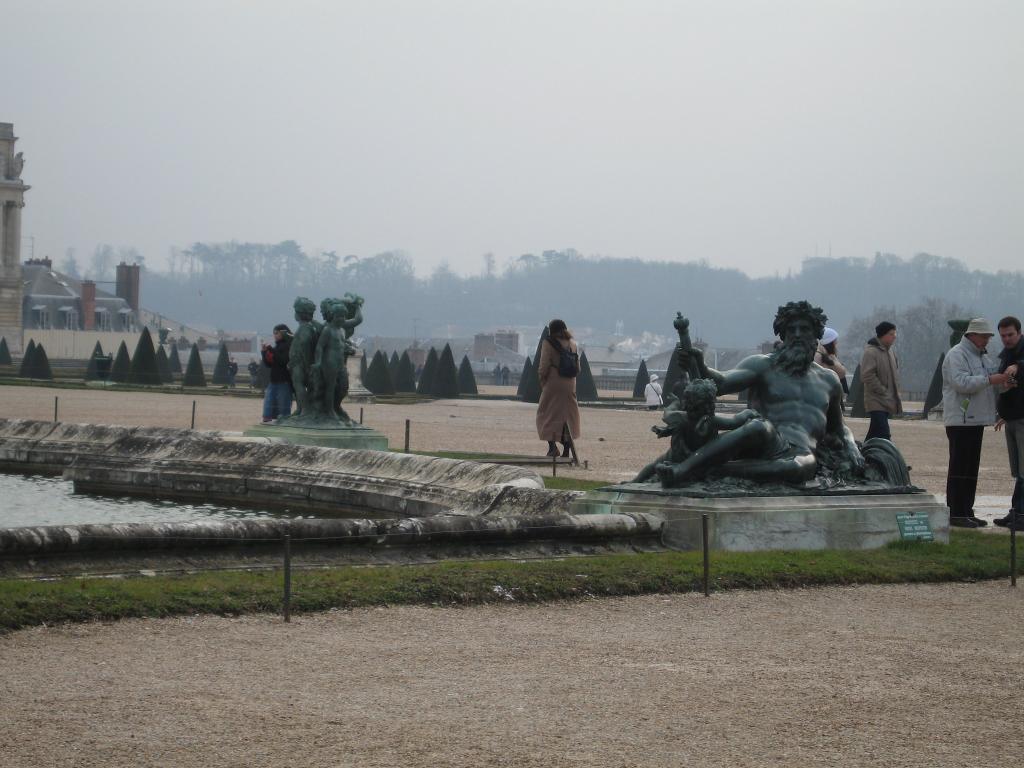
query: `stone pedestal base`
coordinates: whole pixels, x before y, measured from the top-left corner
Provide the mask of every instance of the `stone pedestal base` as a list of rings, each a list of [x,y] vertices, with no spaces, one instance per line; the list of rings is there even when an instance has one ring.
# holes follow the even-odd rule
[[[665,521],[662,531],[663,544],[677,549],[698,551],[701,547],[701,519],[703,514],[709,514],[710,548],[725,551],[848,549],[876,549],[900,538],[896,515],[904,513],[927,516],[936,541],[949,542],[948,508],[932,495],[924,492],[881,494],[844,494],[718,497],[702,498],[682,495],[680,491],[659,489],[655,486],[630,484],[599,489],[576,499],[570,506],[570,513],[646,513],[660,515]]]
[[[320,426],[308,425],[295,425],[267,423],[253,426],[244,431],[242,435],[249,436],[276,438],[291,444],[351,449],[388,450],[388,442],[386,437],[378,432],[362,425],[343,426],[331,425]]]
[[[362,350],[356,355],[351,355],[346,358],[346,367],[349,379],[349,390],[345,397],[345,403],[375,403],[374,395],[367,389],[363,385],[360,378],[360,363],[365,354]]]

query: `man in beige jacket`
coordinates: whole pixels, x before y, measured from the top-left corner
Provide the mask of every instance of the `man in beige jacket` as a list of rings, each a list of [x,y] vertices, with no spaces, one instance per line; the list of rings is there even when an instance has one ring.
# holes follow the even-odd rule
[[[899,391],[898,364],[892,348],[896,338],[896,326],[887,320],[876,325],[875,332],[876,336],[867,342],[861,361],[861,379],[864,395],[864,406],[870,417],[870,425],[865,440],[878,437],[891,440],[889,417],[901,415],[903,411]]]

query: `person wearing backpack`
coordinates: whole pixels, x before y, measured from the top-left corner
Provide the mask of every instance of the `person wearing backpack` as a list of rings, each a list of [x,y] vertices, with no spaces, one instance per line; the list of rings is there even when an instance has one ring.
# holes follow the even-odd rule
[[[559,456],[556,441],[563,444],[562,456],[570,457],[573,441],[580,436],[580,415],[576,395],[576,377],[580,371],[578,349],[565,322],[555,318],[548,325],[548,337],[542,344],[537,369],[541,392],[536,418],[538,437],[548,443],[548,456]]]
[[[655,410],[663,406],[662,387],[658,382],[658,374],[650,374],[649,381],[645,388],[645,394],[646,406],[648,410]]]

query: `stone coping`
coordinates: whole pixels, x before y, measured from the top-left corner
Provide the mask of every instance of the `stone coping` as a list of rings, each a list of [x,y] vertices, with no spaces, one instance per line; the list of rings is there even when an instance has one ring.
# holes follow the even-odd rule
[[[538,472],[526,468],[370,450],[354,450],[292,445],[263,438],[246,438],[229,433],[160,428],[73,424],[0,419],[0,470],[44,474],[61,474],[75,483],[76,490],[112,494],[212,500],[245,506],[287,507],[337,516],[406,517],[435,515],[457,510],[467,514],[480,513],[517,503],[526,508],[543,511],[567,502],[557,493],[545,490]]]

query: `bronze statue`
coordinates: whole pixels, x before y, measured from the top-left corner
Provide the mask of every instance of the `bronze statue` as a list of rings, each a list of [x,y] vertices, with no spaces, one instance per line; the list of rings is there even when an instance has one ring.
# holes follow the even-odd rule
[[[297,297],[294,303],[295,319],[298,323],[290,348],[288,367],[296,401],[296,415],[310,412],[310,398],[314,391],[313,381],[311,379],[311,369],[314,362],[317,345],[323,326],[312,318],[316,307],[313,301],[305,297]]]
[[[363,320],[362,312],[363,298],[346,292],[344,299],[326,298],[321,302],[320,309],[325,322],[321,324],[312,317],[316,307],[313,301],[305,297],[297,297],[294,302],[295,318],[299,323],[292,341],[288,365],[298,410],[293,416],[278,420],[299,425],[349,425],[353,423],[340,404],[350,388],[345,359],[357,350],[350,340],[354,330]]]
[[[761,483],[775,482],[801,484],[814,479],[817,474],[827,474],[832,482],[854,481],[865,478],[865,455],[873,459],[868,478],[910,485],[906,467],[897,449],[887,441],[867,441],[864,456],[843,420],[841,383],[834,372],[814,363],[814,355],[827,319],[822,310],[803,301],[780,306],[773,327],[783,344],[773,353],[749,356],[732,371],[720,372],[707,367],[699,350],[683,348],[684,318],[677,316],[676,326],[682,340],[677,347],[678,363],[685,376],[695,367],[699,377],[713,382],[718,395],[749,390],[752,409],[729,432],[710,435],[710,425],[705,421],[704,436],[694,425],[692,437],[683,439],[687,452],[670,451],[654,468],[663,486],[677,486],[711,477],[741,478]],[[688,425],[695,416],[687,416],[684,420]]]
[[[715,383],[708,379],[697,379],[688,384],[679,397],[671,396],[663,414],[664,428],[656,425],[650,429],[660,438],[671,437],[670,449],[663,455],[643,468],[632,482],[645,482],[655,475],[660,464],[676,465],[689,458],[695,452],[717,438],[720,430],[733,430],[760,416],[755,410],[746,409],[732,416],[724,416],[715,413],[717,391]]]

